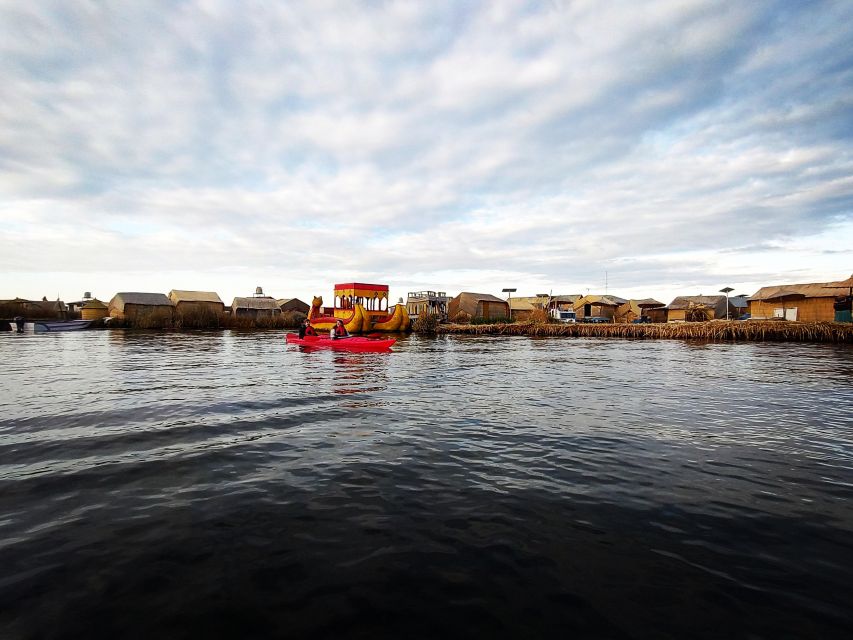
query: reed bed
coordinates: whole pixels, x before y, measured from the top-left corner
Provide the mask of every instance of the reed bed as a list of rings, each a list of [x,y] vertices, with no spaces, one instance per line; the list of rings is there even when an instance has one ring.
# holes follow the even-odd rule
[[[222,328],[241,330],[264,329],[296,329],[307,315],[297,311],[289,311],[278,315],[264,315],[256,317],[227,315],[223,319]]]
[[[509,324],[467,325],[453,324],[440,326],[437,332],[448,334],[528,336],[535,337],[559,336],[639,339],[680,339],[714,341],[775,341],[853,343],[853,324],[821,322],[811,323],[762,321],[712,321],[707,322],[660,324],[548,324],[533,322]]]
[[[254,317],[225,314],[202,309],[191,309],[174,312],[170,309],[166,309],[140,313],[127,318],[113,318],[108,325],[112,328],[187,330],[206,330],[223,329],[244,330],[291,329],[297,328],[306,315],[297,311],[289,311],[279,315]]]

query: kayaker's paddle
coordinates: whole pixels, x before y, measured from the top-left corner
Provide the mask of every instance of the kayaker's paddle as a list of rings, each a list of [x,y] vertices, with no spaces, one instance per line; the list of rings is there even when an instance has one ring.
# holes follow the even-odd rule
[[[383,334],[376,332],[365,335],[366,338],[375,339],[384,337]]]

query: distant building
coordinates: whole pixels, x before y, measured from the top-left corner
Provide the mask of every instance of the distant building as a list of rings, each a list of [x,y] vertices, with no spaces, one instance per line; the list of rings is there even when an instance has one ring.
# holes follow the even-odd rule
[[[281,311],[277,301],[270,297],[254,297],[234,297],[231,308],[232,317],[248,317],[255,318],[265,316],[271,316],[280,315]]]
[[[840,304],[842,311],[847,298],[847,309],[850,309],[849,288],[841,286],[842,282],[836,283],[821,283],[797,284],[763,287],[748,299],[751,319],[767,319],[780,318],[805,322],[825,321],[830,322],[836,320],[836,305]]]
[[[744,314],[748,313],[749,309],[749,302],[747,294],[741,294],[729,298],[729,310],[731,319],[738,319]]]
[[[574,310],[578,320],[590,317],[599,317],[608,319],[612,322],[615,321],[616,311],[620,306],[628,302],[628,300],[617,296],[609,295],[586,295],[576,300],[573,305]]]
[[[289,312],[298,312],[307,315],[311,307],[306,303],[297,298],[292,298],[290,299],[279,299],[276,301],[282,313]]]
[[[110,317],[125,319],[135,318],[147,314],[173,314],[173,304],[165,294],[159,293],[133,292],[121,292],[114,295],[108,305],[108,313]]]
[[[421,313],[429,313],[438,316],[439,320],[447,320],[448,316],[448,305],[451,299],[445,292],[427,291],[407,292],[406,310],[409,316],[414,322]]]
[[[524,297],[518,298],[511,298],[507,301],[510,308],[511,319],[516,320],[528,320],[536,309],[542,310],[547,304],[547,297],[544,302],[531,302],[530,298]],[[533,299],[538,301],[538,298]]]
[[[448,315],[451,320],[455,320],[462,311],[471,318],[479,318],[492,319],[509,318],[509,306],[507,302],[493,295],[469,292],[464,292],[451,299],[448,305]]]
[[[515,308],[514,302],[526,303],[522,305],[518,308],[525,308],[528,306],[533,309],[545,309],[548,305],[550,299],[547,294],[538,294],[534,296],[513,296],[511,300],[513,308]]]
[[[67,305],[68,312],[72,314],[79,314],[83,306],[87,303],[93,299],[90,292],[84,292],[82,299],[78,301],[68,302]]]
[[[667,317],[668,309],[665,305],[660,307],[656,307],[645,309],[642,315],[647,316],[652,323],[667,323]]]
[[[613,320],[618,323],[631,323],[635,320],[643,316],[648,316],[651,309],[659,309],[665,306],[662,302],[649,298],[650,299],[630,300],[618,307]]]
[[[176,290],[172,289],[168,296],[178,313],[186,313],[191,311],[197,313],[220,314],[224,313],[224,304],[216,292],[206,291]]]
[[[22,316],[28,319],[66,319],[68,309],[64,302],[59,300],[50,301],[45,297],[40,301],[32,301],[21,298],[17,298],[9,300],[0,300],[0,305],[3,309],[3,315],[16,316]]]
[[[667,306],[667,322],[695,322],[726,318],[726,297],[722,295],[715,296],[678,296]]]
[[[573,311],[575,302],[584,296],[577,294],[570,294],[568,295],[559,295],[549,296],[549,304],[548,302],[549,309],[557,309],[567,311]]]
[[[109,313],[108,305],[97,299],[89,299],[84,303],[80,309],[80,315],[82,320],[98,320],[108,317]]]

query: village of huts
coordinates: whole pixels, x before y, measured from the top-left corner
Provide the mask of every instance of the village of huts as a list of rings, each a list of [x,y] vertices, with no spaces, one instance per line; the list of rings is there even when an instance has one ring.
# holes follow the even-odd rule
[[[744,293],[729,295],[733,290],[728,288],[711,295],[678,295],[668,305],[652,298],[629,299],[608,293],[514,296],[503,298],[493,294],[466,291],[452,297],[443,292],[427,291],[409,292],[406,306],[413,321],[423,312],[433,313],[441,320],[457,323],[478,322],[511,322],[528,320],[535,312],[544,312],[551,318],[568,317],[577,322],[638,323],[684,323],[720,320],[777,320],[802,323],[823,322],[853,323],[853,280],[852,276],[845,280],[765,286],[751,295]],[[173,288],[168,294],[153,292],[118,292],[106,303],[86,292],[81,300],[65,303],[59,300],[29,300],[21,298],[0,301],[0,319],[7,320],[18,317],[34,320],[69,319],[104,320],[116,326],[195,328],[237,326],[288,326],[297,322],[309,312],[309,304],[297,298],[277,298],[265,294],[259,286],[252,295],[235,297],[227,307],[216,292]]]

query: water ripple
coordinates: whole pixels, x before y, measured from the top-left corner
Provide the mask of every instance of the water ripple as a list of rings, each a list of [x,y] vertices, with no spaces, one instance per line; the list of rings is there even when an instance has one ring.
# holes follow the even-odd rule
[[[641,638],[840,637],[852,624],[848,600],[853,554],[853,353],[847,345],[728,344],[582,339],[403,336],[391,354],[308,353],[287,347],[279,333],[159,333],[104,331],[38,336],[0,335],[4,370],[0,383],[0,636],[13,638],[114,637],[430,637],[455,636]]]

